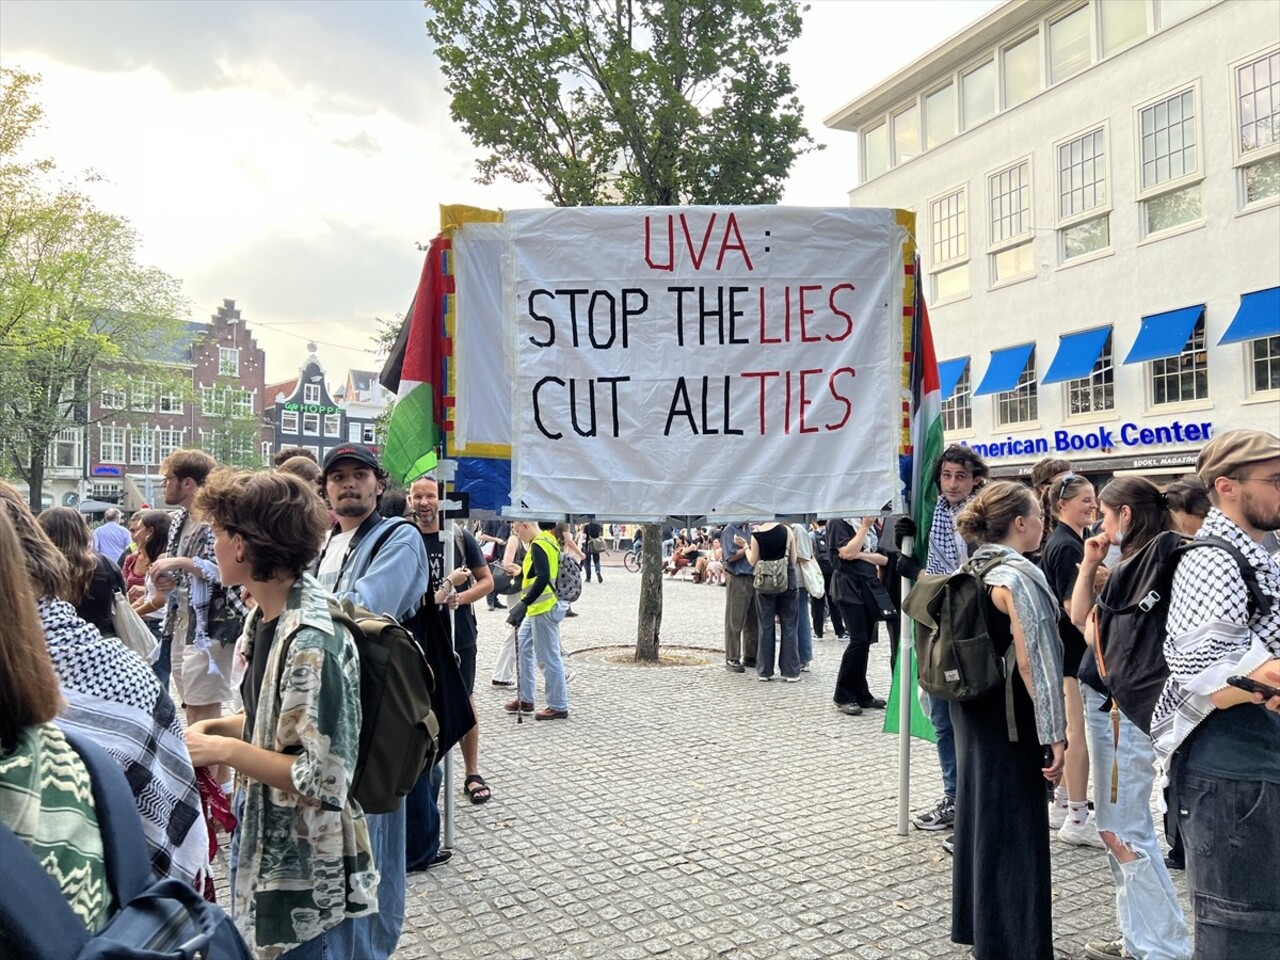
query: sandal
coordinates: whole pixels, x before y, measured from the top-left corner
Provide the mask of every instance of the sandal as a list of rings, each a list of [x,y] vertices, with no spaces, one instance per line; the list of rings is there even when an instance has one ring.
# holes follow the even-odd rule
[[[481,804],[488,801],[491,797],[491,790],[481,775],[475,774],[466,777],[464,781],[464,791],[473,804]]]

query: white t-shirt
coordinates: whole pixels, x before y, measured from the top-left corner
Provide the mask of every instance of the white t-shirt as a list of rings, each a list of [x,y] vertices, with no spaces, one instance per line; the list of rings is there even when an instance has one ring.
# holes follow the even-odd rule
[[[326,590],[333,592],[341,573],[344,559],[356,530],[354,527],[351,531],[332,534],[324,551],[324,555],[317,574],[317,579]]]

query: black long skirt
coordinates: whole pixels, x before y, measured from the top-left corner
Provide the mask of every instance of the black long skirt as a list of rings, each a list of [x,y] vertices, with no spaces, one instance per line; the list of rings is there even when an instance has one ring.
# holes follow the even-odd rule
[[[976,960],[1051,960],[1053,956],[1051,886],[1046,780],[1042,776],[1043,750],[1037,739],[1033,706],[1019,674],[1013,678],[1018,742],[1009,742],[1004,687],[976,700],[951,704],[958,768],[954,848],[951,940],[972,946]]]

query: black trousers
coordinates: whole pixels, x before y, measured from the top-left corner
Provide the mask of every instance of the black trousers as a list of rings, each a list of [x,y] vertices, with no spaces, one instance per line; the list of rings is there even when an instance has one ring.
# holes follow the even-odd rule
[[[876,635],[877,625],[871,608],[864,604],[836,601],[850,640],[842,658],[833,699],[837,705],[863,704],[872,699],[873,695],[868,686],[867,673],[870,646]]]

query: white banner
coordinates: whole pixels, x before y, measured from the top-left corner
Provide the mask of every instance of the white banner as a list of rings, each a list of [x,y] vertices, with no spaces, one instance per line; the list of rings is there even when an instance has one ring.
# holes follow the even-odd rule
[[[898,466],[902,391],[903,251],[906,234],[892,210],[762,207],[572,208],[508,212],[509,250],[505,276],[513,363],[513,506],[540,514],[591,513],[607,518],[694,515],[762,518],[792,513],[875,514],[899,493]]]
[[[453,446],[465,453],[467,447],[491,445],[507,448],[511,443],[511,381],[501,346],[509,339],[505,334],[509,320],[503,308],[502,266],[507,240],[504,224],[495,222],[471,222],[457,228],[452,239],[456,300],[456,315],[454,335],[454,359],[456,366],[456,381]]]

